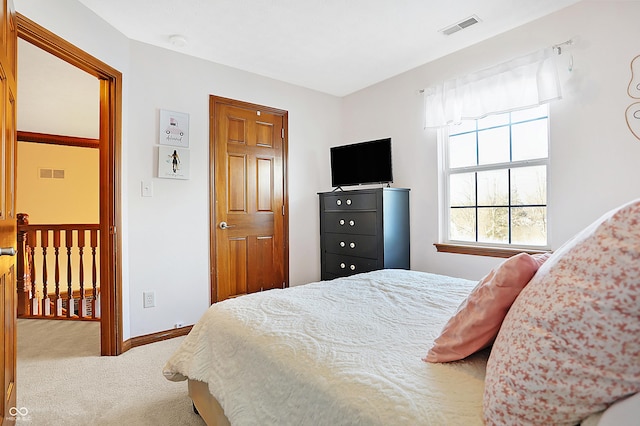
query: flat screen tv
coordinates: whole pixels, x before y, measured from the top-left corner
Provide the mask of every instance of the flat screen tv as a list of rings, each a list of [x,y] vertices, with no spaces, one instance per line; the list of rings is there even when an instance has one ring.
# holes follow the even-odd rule
[[[332,186],[336,188],[346,186],[361,185],[366,184],[393,183],[391,138],[381,139],[334,147],[330,148]]]

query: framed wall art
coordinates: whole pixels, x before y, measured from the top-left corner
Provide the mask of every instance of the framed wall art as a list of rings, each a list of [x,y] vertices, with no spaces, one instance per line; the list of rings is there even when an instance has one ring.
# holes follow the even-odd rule
[[[161,109],[160,111],[159,128],[159,138],[158,143],[162,145],[179,146],[177,147],[188,148],[189,146],[189,114]]]
[[[158,178],[182,179],[184,180],[189,179],[190,165],[190,154],[189,149],[184,149],[176,147],[163,146],[159,146],[158,167]]]

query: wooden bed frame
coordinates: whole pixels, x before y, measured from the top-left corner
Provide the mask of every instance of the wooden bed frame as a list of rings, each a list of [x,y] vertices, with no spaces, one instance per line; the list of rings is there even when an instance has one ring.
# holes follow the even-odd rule
[[[188,379],[188,391],[194,406],[194,411],[199,414],[208,426],[230,426],[230,422],[225,415],[223,410],[217,400],[213,397],[209,391],[208,384],[204,382]]]

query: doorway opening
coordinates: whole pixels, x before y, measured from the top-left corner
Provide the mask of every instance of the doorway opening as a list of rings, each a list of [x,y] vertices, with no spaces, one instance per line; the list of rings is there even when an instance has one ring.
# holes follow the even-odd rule
[[[121,237],[119,232],[121,220],[121,211],[120,202],[121,196],[120,185],[122,74],[116,70],[18,13],[17,18],[18,38],[49,53],[98,79],[99,83],[99,128],[98,133],[99,193],[98,198],[99,212],[98,216],[100,233],[99,254],[100,286],[100,338],[102,355],[119,355],[122,351],[122,334],[121,253]]]

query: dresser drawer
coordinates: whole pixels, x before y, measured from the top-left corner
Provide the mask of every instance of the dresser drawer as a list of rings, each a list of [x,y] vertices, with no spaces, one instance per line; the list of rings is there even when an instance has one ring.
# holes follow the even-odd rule
[[[333,253],[341,255],[345,255],[370,258],[377,259],[378,255],[377,237],[373,235],[343,234],[326,233],[324,241],[324,250],[328,253]]]
[[[319,194],[321,273],[321,280],[331,279],[385,268],[406,269],[410,268],[409,190],[400,188],[370,188],[369,189],[323,192]]]
[[[325,272],[339,276],[346,276],[364,272],[372,271],[378,269],[377,260],[357,257],[340,255],[330,253],[326,253],[326,259]]]
[[[325,195],[324,198],[324,211],[333,211],[338,210],[342,211],[365,210],[375,210],[377,207],[377,198],[376,193],[335,193],[337,194]]]
[[[377,212],[326,212],[324,215],[324,227],[323,232],[334,233],[363,234],[372,235],[376,234],[376,228]]]

